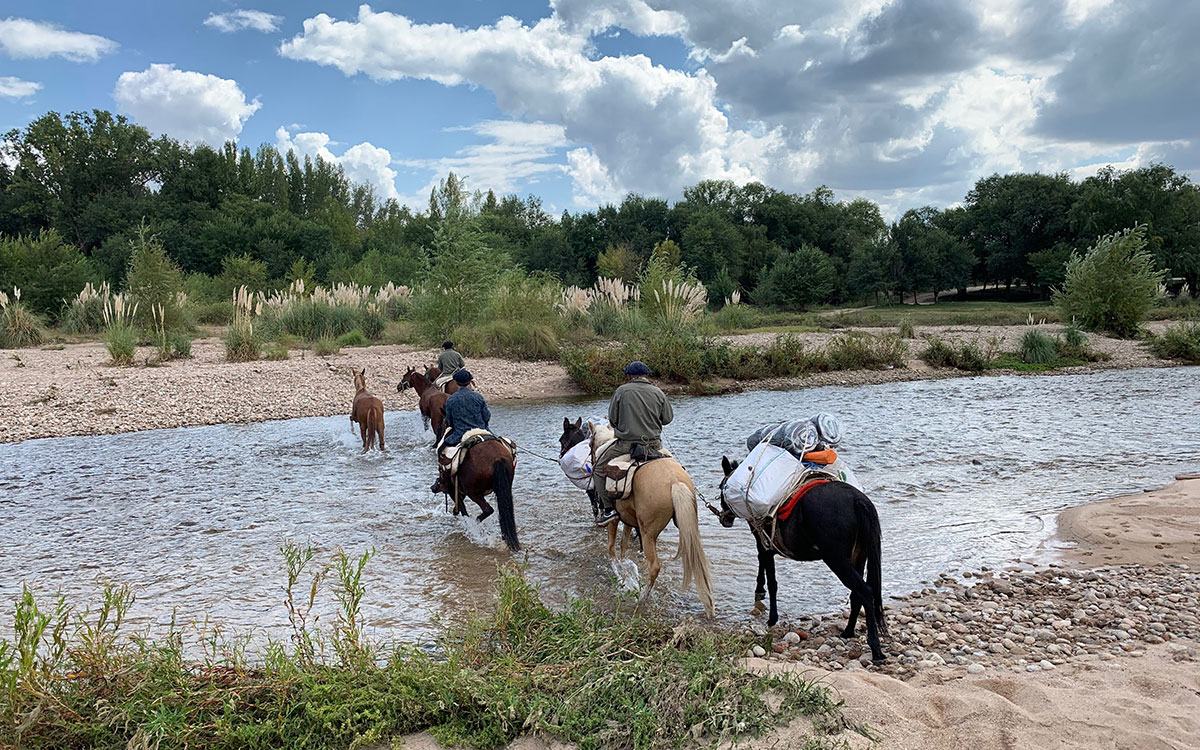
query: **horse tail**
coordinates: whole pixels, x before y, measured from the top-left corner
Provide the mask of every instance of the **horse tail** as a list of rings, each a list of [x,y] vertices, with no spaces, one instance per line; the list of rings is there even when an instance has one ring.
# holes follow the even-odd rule
[[[682,481],[675,481],[671,488],[671,497],[676,525],[679,531],[679,548],[677,556],[682,558],[683,574],[683,589],[687,590],[694,580],[698,595],[708,615],[713,617],[714,611],[711,593],[711,578],[709,561],[702,547],[699,531],[695,490],[688,484]]]
[[[512,492],[513,474],[512,467],[507,459],[497,459],[493,464],[493,489],[495,493],[499,515],[499,524],[502,537],[511,551],[517,551],[521,548],[518,541]]]
[[[887,628],[882,600],[881,547],[881,529],[877,512],[870,500],[860,492],[855,495],[855,510],[858,522],[859,538],[864,540],[868,557],[867,584],[872,590],[874,601],[863,605],[874,607],[875,616],[880,634],[887,635]]]
[[[385,451],[384,436],[384,429],[385,423],[383,409],[381,405],[371,409],[369,417],[373,425],[373,441],[377,438],[380,451]]]

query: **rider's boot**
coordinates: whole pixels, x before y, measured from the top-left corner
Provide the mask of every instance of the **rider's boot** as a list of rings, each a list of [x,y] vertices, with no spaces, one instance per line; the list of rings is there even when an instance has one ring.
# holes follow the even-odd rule
[[[595,522],[597,526],[606,526],[617,521],[619,517],[615,508],[615,504],[612,500],[608,498],[602,490],[597,489],[597,495],[603,505],[603,509]]]

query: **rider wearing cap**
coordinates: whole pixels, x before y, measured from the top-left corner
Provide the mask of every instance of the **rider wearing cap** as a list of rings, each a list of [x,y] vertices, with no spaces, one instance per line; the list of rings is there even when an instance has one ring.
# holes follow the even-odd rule
[[[459,445],[465,433],[474,429],[489,430],[490,412],[484,398],[473,386],[473,378],[470,372],[464,369],[459,369],[454,374],[454,380],[460,386],[459,390],[447,398],[444,408],[445,412],[445,437],[441,443],[442,447]],[[441,479],[433,484],[433,492],[441,492]]]
[[[615,391],[610,402],[608,418],[617,439],[597,457],[593,471],[595,473],[613,459],[630,453],[636,444],[660,451],[662,428],[673,420],[673,412],[664,392],[649,381],[650,369],[644,362],[633,361],[623,370],[628,381]],[[596,523],[602,526],[611,523],[617,519],[614,500],[608,497],[601,487],[603,483],[597,481],[597,495],[604,508]]]

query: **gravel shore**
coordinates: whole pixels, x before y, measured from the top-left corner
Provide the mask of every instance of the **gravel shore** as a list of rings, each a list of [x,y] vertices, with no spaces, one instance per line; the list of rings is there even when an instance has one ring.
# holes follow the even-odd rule
[[[36,438],[124,432],[159,428],[347,414],[352,396],[351,371],[366,368],[369,389],[383,399],[387,410],[414,409],[417,401],[411,392],[397,394],[395,387],[407,366],[432,362],[438,352],[397,345],[349,348],[336,355],[317,356],[306,350],[294,350],[287,360],[226,363],[222,343],[214,338],[194,341],[191,359],[171,361],[160,366],[145,366],[155,353],[150,348],[139,350],[134,367],[112,367],[102,344],[96,342],[7,352],[0,360],[0,443]],[[910,357],[904,368],[819,373],[811,376],[726,384],[729,388],[786,389],[833,385],[855,385],[964,376],[971,374],[951,369],[932,369],[915,356],[924,345],[923,336],[935,336],[948,340],[974,340],[986,349],[1012,351],[1028,326],[984,326],[980,327],[922,327],[910,345]],[[584,395],[557,362],[526,362],[497,359],[472,359],[469,365],[481,392],[490,400],[565,398]],[[1055,371],[1061,373],[1171,365],[1150,355],[1141,343],[1090,335],[1093,347],[1112,356],[1106,361]],[[740,344],[768,344],[777,334],[762,333],[725,337]],[[841,331],[796,334],[809,346],[819,346]],[[1057,335],[1062,326],[1041,324],[1038,328]]]
[[[420,366],[434,360],[438,351],[401,346],[379,346],[344,349],[337,355],[317,356],[306,350],[293,350],[288,360],[226,363],[222,342],[212,338],[194,341],[191,359],[172,361],[156,367],[141,366],[154,352],[149,349],[140,350],[134,367],[113,367],[102,344],[91,343],[7,352],[0,365],[0,442],[14,442],[34,438],[113,433],[171,427],[348,414],[353,395],[352,371],[366,368],[368,388],[382,399],[387,410],[416,409],[416,398],[411,390],[400,394],[395,389],[407,366]],[[520,362],[495,359],[475,359],[469,363],[480,390],[490,400],[554,398],[580,394],[557,362]]]

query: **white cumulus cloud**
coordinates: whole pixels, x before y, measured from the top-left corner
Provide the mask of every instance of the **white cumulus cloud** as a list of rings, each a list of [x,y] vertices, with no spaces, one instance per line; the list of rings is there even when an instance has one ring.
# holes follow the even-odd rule
[[[247,119],[262,106],[257,98],[249,103],[236,81],[198,72],[179,70],[168,64],[153,64],[143,72],[125,72],[119,77],[113,95],[119,106],[141,124],[155,131],[188,141],[218,145],[238,137]]]
[[[266,33],[277,31],[283,19],[281,16],[258,10],[239,9],[223,13],[212,13],[203,21],[204,25],[212,27],[223,32],[232,32],[249,29]]]
[[[352,182],[370,185],[380,200],[394,199],[403,203],[395,185],[397,173],[391,166],[393,162],[390,152],[369,142],[363,142],[345,149],[340,155],[334,154],[328,146],[337,144],[324,132],[301,132],[291,133],[287,127],[280,126],[276,131],[276,146],[281,153],[293,151],[299,156],[318,157],[327,162],[340,165],[346,175]]]
[[[1131,165],[1164,158],[1186,173],[1200,169],[1200,141],[1193,126],[1200,114],[1191,72],[1200,56],[1192,31],[1200,20],[1200,4],[1156,0],[805,0],[551,0],[551,15],[530,25],[510,17],[474,28],[416,21],[361,5],[355,17],[339,20],[323,13],[303,21],[303,31],[280,46],[281,55],[385,82],[411,78],[486,89],[507,118],[561,128],[562,140],[549,157],[517,162],[537,171],[557,165],[573,180],[576,204],[595,205],[631,191],[672,197],[701,179],[759,180],[786,190],[805,192],[822,183],[846,195],[866,195],[894,208],[959,201],[975,180],[994,171],[1062,171],[1108,163]],[[602,55],[597,43],[614,30],[679,39],[690,62],[671,69],[638,54]],[[487,144],[428,164],[470,166],[489,180]]]
[[[579,165],[602,164],[614,189],[668,194],[704,178],[757,179],[781,141],[768,129],[756,133],[737,131],[716,103],[714,80],[703,70],[693,73],[665,68],[640,55],[592,59],[587,35],[577,32],[553,15],[530,27],[508,16],[493,25],[463,30],[448,24],[420,24],[394,13],[376,12],[363,5],[355,21],[339,21],[323,14],[304,21],[304,32],[281,46],[283,56],[334,66],[348,75],[363,73],[382,81],[416,77],[448,85],[473,84],[490,89],[502,109],[522,118],[560,125],[566,140],[587,144],[590,157],[575,157]],[[607,16],[598,20],[589,16],[580,21],[592,28],[608,22]],[[571,173],[595,173],[577,166]]]
[[[27,81],[11,76],[0,76],[0,97],[4,97],[17,99],[29,97],[44,87],[40,82]]]
[[[54,25],[21,18],[11,17],[0,21],[0,47],[12,58],[42,59],[56,56],[77,62],[89,62],[98,60],[102,55],[115,51],[119,46],[116,42],[99,35],[63,30]]]

